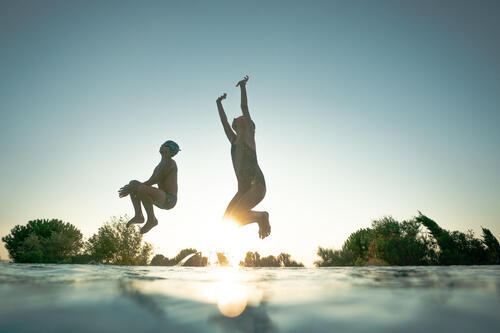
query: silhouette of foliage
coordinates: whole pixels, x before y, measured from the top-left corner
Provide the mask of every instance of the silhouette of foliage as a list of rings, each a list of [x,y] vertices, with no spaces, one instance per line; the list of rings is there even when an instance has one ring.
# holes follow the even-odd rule
[[[151,266],[173,266],[176,264],[173,259],[170,259],[161,254],[156,254],[152,259],[150,263]]]
[[[362,265],[369,260],[369,251],[373,238],[373,233],[371,229],[367,228],[365,229],[361,229],[351,234],[345,242],[342,248],[342,252],[346,254],[338,254],[342,259],[351,258],[356,258],[352,265]]]
[[[483,228],[482,227],[483,235],[483,242],[486,247],[490,257],[493,264],[500,264],[500,246],[499,242],[494,236],[489,229]]]
[[[319,267],[340,266],[353,266],[356,259],[351,251],[347,250],[336,250],[319,247],[318,248],[317,254],[320,258],[320,260],[315,262],[314,264]]]
[[[193,253],[199,253],[186,261],[183,265],[184,266],[198,267],[207,266],[208,258],[203,256],[195,249],[191,248],[187,248],[180,251],[174,258],[170,259],[160,254],[156,255],[151,261],[150,265],[157,266],[175,266],[183,259],[187,256]]]
[[[105,264],[126,265],[147,265],[153,249],[151,244],[142,241],[142,234],[140,234],[140,229],[135,226],[126,227],[126,223],[128,219],[126,216],[118,218],[114,217],[99,228],[98,232],[91,237],[89,239],[85,245],[88,254],[92,257],[94,261]]]
[[[419,214],[415,219],[427,228],[431,233],[435,239],[440,250],[437,253],[437,260],[440,265],[478,265],[491,263],[495,262],[481,240],[474,238],[474,235],[472,231],[465,233],[457,231],[450,232],[441,228],[436,222],[419,212]]]
[[[10,257],[14,262],[23,263],[63,263],[70,262],[71,258],[76,255],[81,251],[83,245],[82,234],[75,226],[57,219],[38,219],[30,221],[24,226],[18,225],[14,227],[8,235],[1,238],[5,243]]]
[[[281,267],[304,267],[304,265],[303,264],[291,259],[291,255],[286,253],[280,253],[277,258],[278,262],[279,262]]]
[[[471,231],[464,233],[457,231],[450,232],[441,228],[437,223],[419,212],[418,216],[411,220],[399,222],[391,217],[385,217],[373,221],[371,228],[361,229],[351,234],[340,250],[336,250],[319,247],[317,253],[320,259],[314,263],[317,267],[332,266],[350,266],[375,264],[398,265],[425,265],[490,264],[499,262],[500,245],[488,229],[483,229],[483,240],[476,239]]]
[[[217,264],[220,266],[229,266],[230,264],[229,260],[227,258],[223,252],[216,252],[217,258]]]
[[[249,267],[259,267],[260,259],[260,255],[258,252],[254,252],[248,251],[246,254],[244,261],[245,262],[240,262],[240,266]]]
[[[379,259],[391,265],[426,265],[435,263],[435,254],[433,250],[433,241],[427,237],[425,233],[420,233],[420,224],[414,220],[399,222],[391,217],[386,217],[372,222],[372,241],[370,245],[370,253],[369,257],[373,259]]]
[[[259,267],[280,267],[280,264],[276,258],[276,257],[270,255],[266,257],[261,257],[259,265]]]
[[[82,253],[84,254],[78,254],[72,257],[69,263],[72,264],[88,264],[97,263],[91,255],[87,253]]]
[[[261,257],[258,252],[252,252],[250,251],[246,253],[244,261],[240,261],[240,266],[249,267],[304,267],[303,263],[298,263],[294,260],[291,259],[291,255],[286,253],[280,253],[277,257],[270,255],[266,257]]]
[[[207,266],[208,262],[208,258],[204,256],[201,255],[201,253],[197,252],[197,254],[190,258],[183,266],[198,267],[203,267]]]

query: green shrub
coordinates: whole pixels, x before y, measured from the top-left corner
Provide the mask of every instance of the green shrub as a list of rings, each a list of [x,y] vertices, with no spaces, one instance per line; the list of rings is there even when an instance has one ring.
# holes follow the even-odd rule
[[[497,240],[488,229],[483,229],[483,240],[477,239],[471,231],[464,233],[457,231],[450,232],[441,228],[437,223],[419,212],[418,216],[411,220],[399,222],[391,217],[385,217],[373,221],[371,228],[361,229],[351,234],[345,242],[341,250],[336,250],[319,247],[317,253],[320,259],[314,263],[317,267],[331,266],[352,266],[372,264],[403,265],[469,265],[494,264],[500,262],[500,245]]]
[[[142,241],[143,236],[140,232],[140,229],[135,226],[126,227],[126,223],[128,219],[126,216],[118,218],[114,217],[99,228],[98,232],[91,237],[85,245],[87,253],[92,257],[94,261],[105,264],[126,265],[147,265],[153,249],[151,244]]]
[[[493,235],[489,229],[483,228],[482,227],[483,235],[483,243],[486,247],[492,264],[500,264],[500,245],[498,241]]]
[[[80,253],[83,245],[82,234],[75,226],[57,219],[40,219],[30,221],[24,226],[18,225],[14,227],[8,235],[2,238],[5,243],[10,257],[14,262],[21,263],[63,263],[70,262],[72,257]]]
[[[419,212],[419,215],[414,219],[428,229],[436,241],[439,248],[436,255],[437,257],[437,262],[441,265],[476,265],[489,264],[494,262],[494,260],[488,252],[482,241],[475,238],[473,232],[464,233],[457,231],[451,232],[441,228],[436,222]]]

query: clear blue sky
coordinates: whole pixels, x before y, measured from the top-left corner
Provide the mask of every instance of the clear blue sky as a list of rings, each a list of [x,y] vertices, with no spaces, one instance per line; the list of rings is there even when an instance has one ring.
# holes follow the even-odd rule
[[[117,189],[131,179],[147,180],[159,159],[158,146],[167,139],[175,139],[183,150],[176,158],[179,168],[179,202],[173,211],[159,211],[160,225],[144,237],[161,253],[171,257],[184,247],[202,247],[207,229],[219,220],[236,187],[229,146],[218,119],[215,100],[223,91],[229,93],[225,107],[230,118],[239,115],[239,92],[233,85],[245,74],[251,75],[248,89],[250,110],[257,125],[256,137],[259,161],[266,177],[269,192],[259,207],[270,211],[273,234],[263,242],[257,238],[257,226],[245,227],[249,249],[268,254],[284,251],[311,266],[318,245],[338,248],[352,231],[370,224],[371,219],[391,215],[399,219],[411,218],[420,210],[447,229],[480,231],[482,225],[500,237],[500,4],[496,1],[134,1],[1,1],[0,14],[0,235],[5,235],[15,225],[37,218],[59,218],[76,225],[88,238],[108,217],[133,212],[129,201],[117,198]],[[2,245],[0,257],[8,256]]]

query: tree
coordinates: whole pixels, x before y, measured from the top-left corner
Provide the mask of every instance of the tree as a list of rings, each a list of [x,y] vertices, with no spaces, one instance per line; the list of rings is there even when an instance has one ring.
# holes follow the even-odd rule
[[[24,226],[18,225],[14,227],[8,235],[2,238],[5,243],[10,257],[14,262],[23,263],[62,263],[69,262],[72,257],[80,253],[83,245],[82,234],[75,226],[57,219],[39,219],[30,221]]]
[[[204,267],[208,265],[208,257],[202,256],[200,252],[196,252],[196,254],[186,261],[183,266],[196,267]]]
[[[483,243],[487,248],[487,250],[491,259],[491,264],[499,264],[500,262],[500,244],[493,234],[492,234],[490,230],[485,228],[482,228],[483,234]]]
[[[314,262],[315,266],[319,267],[340,266],[350,266],[354,265],[355,259],[354,255],[351,251],[343,250],[335,250],[326,248],[318,247],[317,255],[320,257],[320,260]]]
[[[260,258],[259,267],[280,267],[280,264],[276,258],[275,256],[269,255],[270,256]]]
[[[173,260],[160,254],[156,254],[152,259],[150,263],[151,266],[174,266],[175,264]]]
[[[298,263],[294,260],[291,259],[291,255],[286,253],[281,253],[277,257],[270,255],[266,257],[261,257],[258,252],[252,252],[250,251],[246,253],[244,261],[240,261],[240,266],[249,267],[304,267],[303,263]]]
[[[386,217],[373,221],[371,231],[372,239],[370,244],[369,259],[377,259],[390,265],[396,265],[400,266],[407,265],[426,265],[435,263],[435,253],[433,250],[434,245],[433,241],[420,231],[421,224],[414,220],[399,222],[391,217]]]
[[[291,260],[291,255],[286,253],[280,253],[277,258],[277,260],[279,263],[281,267],[304,267],[304,265],[302,263],[298,263],[298,262],[292,259]]]
[[[228,266],[230,265],[229,261],[223,252],[216,252],[217,258],[217,262],[219,266]]]
[[[157,266],[174,266],[181,262],[184,258],[193,253],[197,253],[187,260],[183,265],[184,266],[196,267],[207,266],[208,258],[201,255],[196,249],[191,248],[187,248],[180,251],[174,258],[170,259],[160,254],[156,255],[151,261],[150,265]]]
[[[249,267],[259,267],[260,260],[260,256],[258,252],[254,252],[248,251],[243,262],[240,262],[240,266]]]
[[[450,232],[441,228],[436,222],[419,212],[419,214],[415,219],[428,229],[436,241],[439,248],[437,255],[437,260],[440,265],[471,265],[476,264],[478,265],[491,263],[492,259],[484,246],[483,242],[475,238],[473,232],[464,233],[457,231]]]
[[[91,237],[87,242],[85,246],[87,251],[95,261],[106,264],[125,265],[147,265],[153,249],[151,244],[142,241],[142,235],[139,228],[134,225],[129,227],[125,226],[129,217],[124,216],[119,218],[114,217],[99,228],[98,232]]]
[[[483,240],[476,239],[472,231],[465,233],[457,231],[448,231],[441,228],[436,222],[419,212],[419,215],[411,220],[399,222],[390,216],[373,221],[371,228],[361,229],[351,234],[343,245],[341,250],[336,250],[319,247],[317,253],[320,259],[314,263],[317,267],[330,266],[349,266],[366,265],[375,263],[389,265],[451,265],[492,264],[500,262],[498,255],[500,248],[499,243],[489,230],[483,228]]]

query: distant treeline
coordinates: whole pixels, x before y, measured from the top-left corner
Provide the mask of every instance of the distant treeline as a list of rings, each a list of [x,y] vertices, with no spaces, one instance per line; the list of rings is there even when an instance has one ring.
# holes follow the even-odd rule
[[[247,267],[304,267],[303,264],[291,259],[291,255],[286,253],[280,253],[277,257],[270,255],[262,258],[258,252],[247,252],[244,261],[240,261],[240,266]]]
[[[85,241],[80,230],[73,225],[57,219],[41,219],[29,221],[26,225],[16,225],[7,236],[2,237],[11,258],[15,263],[53,263],[94,264],[135,265],[148,265],[153,251],[152,245],[143,241],[143,237],[140,233],[140,229],[135,226],[127,227],[125,222],[129,219],[125,216],[119,218],[113,217],[99,228],[98,232]],[[304,267],[301,263],[292,260],[290,254],[282,253],[277,257],[269,256],[261,258],[257,252],[248,252],[244,261],[240,262],[240,266],[253,267]],[[180,251],[176,256],[170,259],[158,253],[151,261],[149,265],[160,266],[173,266],[178,264],[190,254],[197,253],[183,263],[184,266],[208,266],[208,258],[202,255],[196,249],[187,248]],[[226,266],[230,264],[225,254],[217,251],[217,259],[215,263],[220,266]]]
[[[341,248],[336,250],[319,247],[317,254],[321,258],[314,264],[319,267],[330,266],[397,265],[471,265],[500,264],[500,244],[490,230],[482,227],[482,239],[476,238],[471,230],[466,233],[444,230],[434,221],[419,212],[418,216],[410,220],[400,222],[389,216],[373,221],[371,227],[358,230],[350,235]],[[92,237],[84,241],[81,232],[73,225],[56,219],[34,220],[23,226],[16,225],[7,236],[2,237],[11,259],[17,263],[67,263],[84,264],[147,265],[153,251],[152,245],[143,241],[143,237],[136,226],[126,227],[128,217],[124,216],[119,218],[114,217],[104,223]],[[257,252],[247,252],[245,259],[238,264],[244,267],[303,267],[303,264],[291,259],[291,255],[284,253],[263,257]],[[172,266],[181,263],[187,266],[207,266],[209,259],[193,248],[182,249],[175,257],[170,259],[160,254],[156,255],[149,264],[157,266]],[[225,253],[218,251],[216,264],[222,266],[230,265]],[[197,253],[190,258],[186,257],[193,253]]]
[[[248,251],[244,261],[240,261],[239,265],[243,267],[304,267],[303,263],[297,263],[296,261],[291,259],[291,255],[286,253],[280,253],[277,257],[270,255],[262,258],[258,252],[252,252]],[[192,266],[196,267],[203,266],[207,266],[208,262],[208,258],[203,256],[196,249],[188,248],[180,251],[174,258],[170,259],[160,254],[154,256],[151,261],[151,265],[156,266],[174,266],[180,263],[182,259],[193,253],[196,253],[183,264],[183,266]],[[221,266],[226,266],[231,265],[224,252],[216,252],[217,258],[215,264]]]
[[[160,254],[155,255],[151,261],[150,265],[155,266],[173,266],[177,265],[186,257],[191,254],[195,253],[196,255],[193,256],[184,263],[184,266],[198,267],[207,266],[208,262],[208,258],[202,255],[195,249],[191,248],[187,248],[182,250],[174,257],[170,259]]]
[[[396,265],[475,265],[500,264],[500,246],[498,241],[488,229],[482,228],[482,239],[475,238],[472,230],[465,233],[457,231],[450,231],[443,229],[434,221],[419,212],[418,216],[410,220],[400,222],[391,217],[386,217],[372,222],[371,228],[360,229],[350,235],[341,248],[337,250],[319,247],[317,254],[321,258],[314,264],[319,267],[332,266]]]

